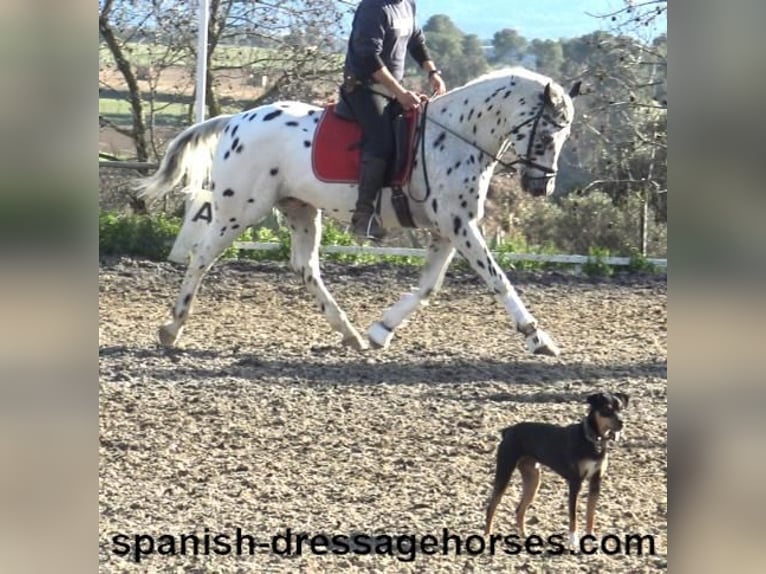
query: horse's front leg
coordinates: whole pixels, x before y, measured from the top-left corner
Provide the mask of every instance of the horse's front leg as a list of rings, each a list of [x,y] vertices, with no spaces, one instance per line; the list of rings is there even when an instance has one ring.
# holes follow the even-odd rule
[[[450,238],[454,246],[491,289],[496,299],[501,302],[506,309],[516,330],[525,336],[528,349],[531,353],[558,357],[559,349],[548,334],[537,326],[537,321],[527,309],[516,291],[498,265],[487,247],[486,242],[475,221],[469,221],[456,216],[448,223],[444,222],[441,229],[449,229]]]
[[[407,321],[414,312],[426,305],[429,297],[441,288],[446,270],[455,254],[455,250],[448,239],[433,234],[426,256],[426,263],[420,280],[418,289],[414,292],[404,294],[397,303],[384,312],[381,320],[372,324],[368,331],[368,336],[372,345],[379,348],[384,348],[389,345],[396,329]]]
[[[342,343],[362,351],[368,347],[366,341],[352,325],[344,311],[342,310],[324,285],[320,272],[318,251],[321,238],[321,215],[317,209],[310,205],[295,199],[289,199],[279,203],[278,207],[286,215],[291,232],[291,265],[296,272],[300,274],[304,284],[333,329],[339,332],[343,336]]]

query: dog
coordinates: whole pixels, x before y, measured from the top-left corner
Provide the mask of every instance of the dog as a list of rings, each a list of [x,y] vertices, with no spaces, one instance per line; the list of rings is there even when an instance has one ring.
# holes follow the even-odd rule
[[[595,511],[602,478],[606,472],[608,455],[607,450],[609,441],[618,441],[623,428],[623,421],[619,413],[628,406],[629,398],[628,394],[599,392],[588,396],[589,411],[582,421],[566,426],[535,422],[522,422],[502,429],[502,439],[498,447],[494,484],[486,514],[485,535],[490,533],[494,513],[515,468],[519,469],[522,479],[522,495],[516,510],[516,521],[520,536],[526,537],[525,514],[537,494],[541,477],[540,464],[548,467],[566,480],[569,487],[568,503],[570,543],[575,547],[578,541],[576,516],[577,512],[577,498],[584,481],[588,481],[588,493],[586,519],[586,533],[593,534],[595,519]]]

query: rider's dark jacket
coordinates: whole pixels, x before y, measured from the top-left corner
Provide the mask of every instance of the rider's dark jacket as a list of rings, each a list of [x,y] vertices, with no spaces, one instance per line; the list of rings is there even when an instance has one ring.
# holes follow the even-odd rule
[[[344,69],[346,76],[351,76],[365,83],[372,81],[371,75],[385,65],[399,82],[404,77],[405,57],[408,52],[420,66],[430,58],[421,28],[415,22],[415,0],[362,0],[356,10],[348,47]]]

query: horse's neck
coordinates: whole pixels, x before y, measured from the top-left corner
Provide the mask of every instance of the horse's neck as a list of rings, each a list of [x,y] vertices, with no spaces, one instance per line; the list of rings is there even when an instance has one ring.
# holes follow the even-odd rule
[[[495,157],[501,152],[508,139],[519,112],[524,110],[533,100],[532,95],[534,91],[533,81],[525,77],[510,74],[474,83],[447,93],[429,104],[428,114],[437,123],[459,135],[469,142]],[[435,131],[434,137],[438,137],[439,132]]]

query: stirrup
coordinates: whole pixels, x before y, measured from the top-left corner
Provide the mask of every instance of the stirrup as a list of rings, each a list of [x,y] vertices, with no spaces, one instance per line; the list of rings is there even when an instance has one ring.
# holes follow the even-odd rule
[[[356,223],[352,223],[352,232],[359,238],[377,241],[381,240],[385,235],[379,216],[374,211],[372,213],[361,216],[357,219]]]

